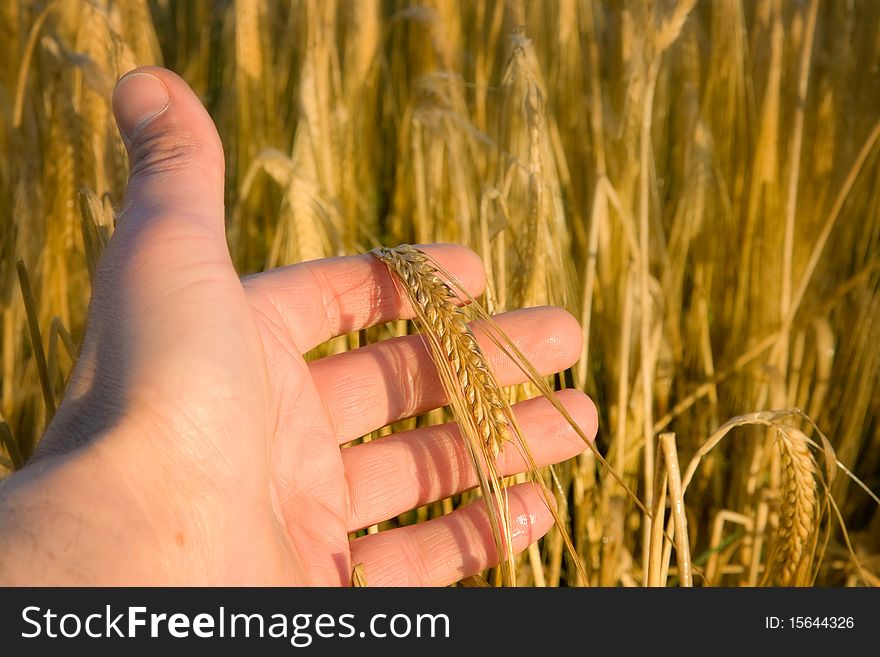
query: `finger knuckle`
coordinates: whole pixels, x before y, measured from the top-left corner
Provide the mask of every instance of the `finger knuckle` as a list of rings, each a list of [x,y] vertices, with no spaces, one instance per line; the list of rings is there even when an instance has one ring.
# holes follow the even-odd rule
[[[200,144],[184,135],[179,135],[158,133],[141,135],[133,147],[133,154],[130,175],[132,179],[172,173],[204,161],[204,154]]]

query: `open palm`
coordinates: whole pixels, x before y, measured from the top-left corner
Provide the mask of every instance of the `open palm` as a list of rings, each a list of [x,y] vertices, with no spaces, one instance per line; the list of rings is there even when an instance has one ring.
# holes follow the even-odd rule
[[[113,105],[132,163],[124,211],[98,269],[83,350],[64,401],[40,448],[45,480],[99,479],[104,492],[90,494],[94,518],[113,517],[113,550],[92,549],[102,568],[89,572],[86,555],[76,554],[78,579],[93,582],[205,583],[345,585],[354,563],[363,561],[369,585],[446,585],[497,561],[484,506],[479,502],[425,523],[349,539],[350,533],[477,484],[455,425],[420,428],[351,447],[341,446],[389,423],[445,404],[444,394],[428,353],[418,336],[397,338],[307,363],[302,355],[332,337],[412,315],[384,265],[368,255],[312,261],[240,279],[232,266],[224,235],[223,154],[214,125],[196,97],[178,76],[152,67],[129,74],[117,88]],[[570,366],[580,353],[580,330],[570,315],[556,308],[534,308],[503,314],[496,320],[538,369],[547,374]],[[515,407],[538,464],[555,462],[579,453],[585,445],[546,400],[539,399]],[[527,483],[510,490],[514,549],[521,550],[545,533],[552,522],[538,491]],[[460,246],[438,245],[423,247],[474,296],[484,285],[480,259]],[[587,396],[568,391],[560,397],[587,433],[595,433],[595,411]],[[518,383],[524,375],[485,340],[483,346],[502,384]],[[504,473],[520,472],[524,466],[512,445],[500,457]],[[23,470],[18,487],[49,485]],[[106,495],[105,472],[119,485]]]

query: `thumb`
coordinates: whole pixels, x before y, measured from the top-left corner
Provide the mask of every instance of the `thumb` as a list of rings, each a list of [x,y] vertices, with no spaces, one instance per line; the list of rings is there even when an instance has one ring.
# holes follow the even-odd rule
[[[166,69],[150,67],[133,70],[119,81],[113,95],[113,110],[130,159],[130,175],[122,212],[97,269],[82,350],[60,409],[44,441],[51,443],[55,434],[79,434],[75,441],[89,440],[146,398],[156,407],[171,390],[182,408],[199,408],[198,397],[205,389],[234,391],[247,376],[247,357],[258,351],[248,320],[247,301],[230,258],[224,230],[224,159],[219,137],[210,116],[185,81]],[[64,431],[84,417],[90,418],[88,430]],[[70,449],[70,437],[59,447]],[[212,413],[218,422],[223,421],[222,413]],[[256,389],[260,382],[243,381]]]
[[[224,160],[220,140],[213,122],[197,97],[180,77],[170,71],[156,67],[143,67],[130,72],[120,79],[113,94],[113,108],[118,126],[129,155],[130,176],[125,203],[124,219],[131,224],[149,218],[152,222],[173,215],[179,220],[212,230],[222,237],[223,216]]]

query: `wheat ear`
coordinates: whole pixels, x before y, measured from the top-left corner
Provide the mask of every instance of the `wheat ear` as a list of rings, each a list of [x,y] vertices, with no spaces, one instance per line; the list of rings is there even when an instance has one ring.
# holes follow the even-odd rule
[[[783,495],[775,552],[775,582],[783,586],[801,586],[809,584],[814,542],[817,526],[817,515],[818,503],[816,487],[816,465],[803,433],[792,427],[779,427],[777,433],[779,439],[777,443],[781,454]]]
[[[515,586],[515,578],[507,499],[504,482],[497,469],[496,458],[502,445],[510,436],[510,412],[499,385],[487,363],[485,357],[467,323],[467,316],[456,303],[457,296],[451,287],[438,276],[437,271],[425,255],[410,245],[402,245],[394,248],[380,247],[370,252],[387,265],[399,280],[419,322],[425,330],[423,335],[431,351],[455,418],[461,429],[487,505],[490,524],[503,569],[505,583]]]

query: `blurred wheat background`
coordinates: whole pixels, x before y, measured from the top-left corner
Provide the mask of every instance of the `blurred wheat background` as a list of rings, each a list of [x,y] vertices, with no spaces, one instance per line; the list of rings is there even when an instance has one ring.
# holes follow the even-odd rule
[[[0,411],[0,473],[25,463],[64,390],[84,328],[92,270],[122,202],[127,164],[108,103],[116,78],[137,64],[162,64],[180,73],[200,96],[218,125],[227,155],[227,221],[230,249],[241,274],[318,257],[363,252],[381,244],[451,241],[467,244],[484,257],[491,287],[482,303],[492,312],[538,304],[562,305],[582,320],[586,346],[579,364],[552,383],[589,392],[600,410],[599,450],[658,519],[653,524],[589,452],[558,467],[560,511],[592,585],[678,585],[692,568],[694,585],[872,585],[880,583],[880,514],[877,501],[841,468],[846,467],[871,490],[880,490],[880,161],[880,4],[871,0],[670,0],[448,1],[360,0],[10,0],[0,3]],[[575,582],[556,530],[517,561],[519,583],[551,586]],[[320,350],[325,354],[414,329],[402,323],[334,341]],[[463,501],[460,495],[369,530],[415,522],[446,512]],[[658,520],[683,497],[684,513]],[[403,424],[438,421],[442,411]]]

